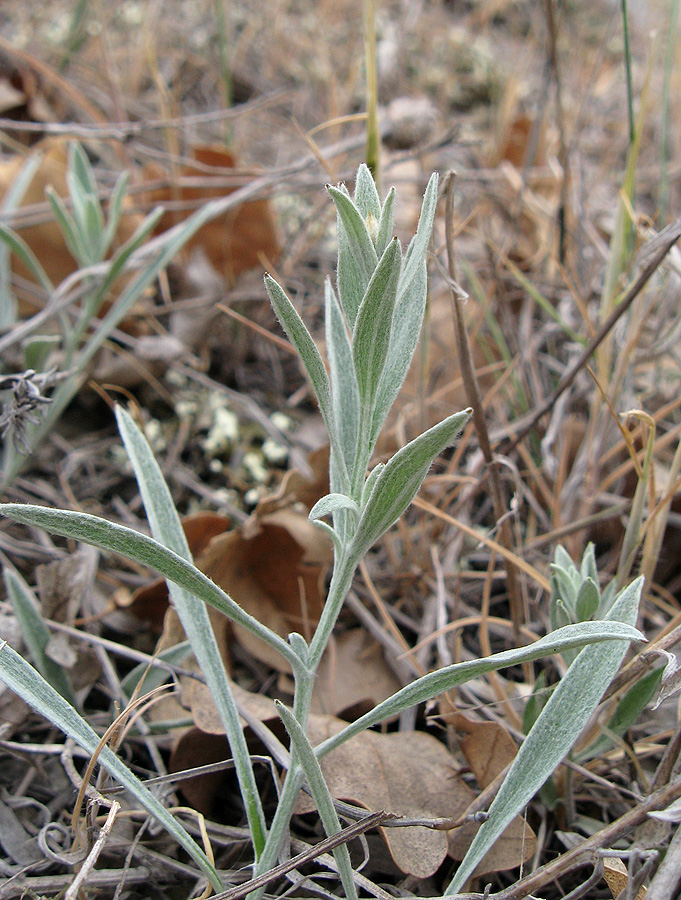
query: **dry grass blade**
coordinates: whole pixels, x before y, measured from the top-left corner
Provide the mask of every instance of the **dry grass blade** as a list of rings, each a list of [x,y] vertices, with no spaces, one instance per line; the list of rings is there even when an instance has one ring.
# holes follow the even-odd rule
[[[500,543],[512,554],[512,533],[507,514],[508,510],[505,494],[489,438],[483,405],[468,340],[462,306],[466,296],[457,283],[454,248],[454,173],[450,173],[446,187],[446,204],[445,221],[448,263],[454,315],[456,324],[456,337],[462,376],[468,401],[473,410],[472,417],[479,443],[488,468],[495,515],[499,528]],[[524,623],[522,596],[515,565],[506,554],[507,586],[511,617],[516,638],[519,637],[521,627]]]
[[[610,333],[619,320],[624,315],[681,236],[681,217],[660,232],[642,251],[642,256],[645,260],[644,268],[634,282],[627,290],[617,305],[577,359],[561,378],[559,383],[549,397],[529,416],[525,420],[515,423],[514,429],[520,429],[510,443],[504,446],[504,452],[511,453],[547,412],[551,411],[559,397],[571,386],[578,374],[586,365],[589,359]]]

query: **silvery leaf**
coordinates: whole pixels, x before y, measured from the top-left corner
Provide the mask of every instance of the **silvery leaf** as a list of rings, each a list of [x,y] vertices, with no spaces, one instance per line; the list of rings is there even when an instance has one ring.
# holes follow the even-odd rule
[[[379,195],[372,175],[366,164],[362,163],[359,167],[357,172],[354,199],[354,204],[362,215],[365,220],[370,216],[375,220],[377,229],[381,214],[381,207]]]
[[[359,393],[353,360],[352,350],[338,300],[329,279],[325,283],[325,319],[327,351],[330,373],[333,413],[338,430],[339,440],[344,457],[347,470],[352,471],[357,446],[359,422]]]
[[[521,747],[506,777],[489,810],[489,818],[481,826],[445,894],[450,895],[460,891],[479,863],[508,825],[524,808],[570,750],[594,712],[629,648],[629,640],[623,640],[591,645],[582,650],[554,691]],[[640,577],[621,591],[607,618],[607,622],[614,626],[625,624],[633,626],[637,619],[644,578]]]
[[[378,263],[378,257],[363,217],[345,191],[329,185],[327,189],[335,204],[338,214],[338,241],[339,245],[337,283],[340,302],[350,328],[354,329],[355,322],[360,305],[370,280]]]
[[[401,249],[399,241],[395,238],[385,251],[370,281],[358,312],[352,343],[352,351],[359,392],[360,411],[370,416],[373,411],[377,389],[388,353],[395,300],[401,268]]]
[[[352,555],[359,560],[366,552],[402,514],[413,500],[434,460],[445,448],[451,445],[469,417],[472,410],[467,409],[451,416],[419,436],[397,452],[380,472],[370,496],[363,510],[351,548]]]

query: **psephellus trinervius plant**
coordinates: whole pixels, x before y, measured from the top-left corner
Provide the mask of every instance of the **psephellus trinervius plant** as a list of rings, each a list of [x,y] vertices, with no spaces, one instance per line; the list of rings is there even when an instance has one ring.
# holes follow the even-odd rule
[[[388,461],[369,468],[379,433],[406,377],[418,340],[426,306],[427,286],[426,258],[437,205],[437,175],[428,182],[416,233],[405,254],[393,232],[394,188],[382,203],[368,167],[361,165],[352,197],[343,185],[327,187],[337,211],[339,250],[336,289],[328,278],[325,285],[325,312],[328,371],[308,330],[280,284],[267,275],[265,281],[270,300],[311,381],[330,439],[330,493],[317,502],[309,515],[330,535],[334,550],[333,570],[323,614],[309,643],[297,632],[283,639],[247,613],[194,566],[172,498],[146,439],[129,414],[119,407],[116,413],[119,429],[136,476],[153,537],[84,513],[13,504],[0,505],[0,511],[9,518],[109,550],[156,569],[168,579],[172,600],[209,687],[229,741],[252,841],[254,878],[265,874],[276,864],[287,836],[297,796],[306,781],[328,836],[342,829],[319,763],[324,755],[368,728],[485,673],[560,652],[581,650],[539,715],[446,893],[459,891],[485,853],[568,752],[610,683],[631,641],[643,639],[634,626],[643,579],[633,582],[615,597],[604,619],[565,625],[531,645],[445,667],[416,680],[314,748],[305,734],[316,672],[361,559],[411,504],[435,458],[456,440],[471,411],[456,412],[397,451]],[[276,650],[289,663],[296,686],[292,710],[278,702],[278,711],[290,737],[290,751],[274,817],[267,822],[236,705],[208,617],[206,603],[213,606]],[[89,752],[177,839],[218,892],[224,886],[213,860],[105,743],[56,686],[4,643],[0,648],[0,677],[26,701]],[[357,900],[355,876],[345,843],[333,849],[345,898]],[[26,604],[26,587],[14,572],[4,572],[9,594],[18,607]],[[249,896],[257,900],[265,889],[261,881]]]

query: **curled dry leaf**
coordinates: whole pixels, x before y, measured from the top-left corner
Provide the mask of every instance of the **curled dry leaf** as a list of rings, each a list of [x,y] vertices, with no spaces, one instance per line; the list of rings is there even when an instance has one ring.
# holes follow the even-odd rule
[[[352,708],[353,718],[363,714],[399,690],[402,685],[388,665],[379,644],[362,628],[353,628],[340,634],[330,642],[317,671],[311,707],[313,713],[341,716]]]
[[[472,793],[457,776],[454,760],[445,746],[433,736],[423,732],[403,732],[388,734],[366,732],[351,739],[322,759],[321,765],[332,795],[373,811],[384,810],[412,818],[457,817],[463,813],[473,798]],[[448,854],[447,832],[416,826],[401,828],[380,829],[392,857],[401,871],[422,878],[433,875]],[[313,746],[339,731],[346,723],[330,716],[312,716],[307,727]],[[310,811],[315,808],[312,799],[301,794],[297,812]]]
[[[476,720],[459,712],[446,700],[441,705],[441,717],[457,734],[457,742],[482,791],[490,784],[511,764],[517,753],[517,747],[512,737],[500,723]],[[536,848],[536,837],[533,831],[521,816],[517,816],[511,823],[489,853],[481,861],[475,875],[513,869],[532,857]],[[474,836],[477,826],[471,823],[449,833],[449,853],[455,859],[462,860]]]
[[[164,627],[164,621],[169,602],[167,586],[164,578],[158,578],[149,584],[139,588],[131,594],[117,593],[116,602],[119,607],[128,608],[136,617],[145,621],[159,634]],[[229,518],[210,512],[200,512],[183,518],[182,525],[193,557],[200,555],[206,548],[212,538],[227,531],[231,523]],[[170,646],[166,641],[165,646]]]
[[[278,257],[280,249],[274,216],[267,200],[253,200],[240,205],[208,223],[188,242],[186,250],[201,246],[215,268],[231,284],[241,272],[260,266],[263,257],[274,263]],[[192,149],[193,161],[181,168],[179,184],[148,190],[143,199],[152,204],[176,204],[181,209],[167,211],[157,225],[156,233],[160,234],[189,216],[200,205],[211,199],[227,196],[238,188],[225,185],[225,176],[236,172],[236,157],[221,145],[198,145]],[[148,165],[144,171],[144,179],[148,182],[165,177],[163,170],[155,165]]]
[[[215,538],[197,560],[198,567],[222,588],[245,610],[282,637],[295,630],[309,640],[319,619],[325,595],[324,580],[332,559],[331,543],[327,536],[307,518],[306,512],[293,509],[283,509],[262,517],[256,517],[240,529]],[[252,655],[281,672],[290,672],[288,664],[274,650],[240,626],[233,626],[234,636]]]
[[[604,870],[603,877],[607,884],[614,898],[627,895],[623,893],[627,887],[629,879],[629,874],[627,868],[620,859],[612,857],[604,860]],[[641,887],[636,896],[636,900],[642,900],[646,897],[647,890],[645,886]]]

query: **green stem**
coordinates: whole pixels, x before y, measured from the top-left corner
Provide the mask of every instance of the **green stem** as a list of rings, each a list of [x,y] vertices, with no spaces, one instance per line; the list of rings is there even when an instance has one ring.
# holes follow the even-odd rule
[[[295,688],[293,714],[304,730],[307,726],[316,671],[352,582],[357,562],[344,554],[336,558],[330,588],[321,618],[309,646],[307,668],[303,671],[294,672]],[[275,865],[289,827],[298,794],[305,778],[292,745],[290,765],[285,777],[274,818],[271,825],[263,851],[254,866],[254,877],[262,874]],[[265,888],[250,894],[248,900],[259,900]]]
[[[343,555],[336,561],[327,599],[318,625],[309,646],[308,665],[308,670],[313,679],[322,656],[326,648],[342,606],[351,586],[353,577],[358,564],[358,560],[347,555],[345,550]]]

